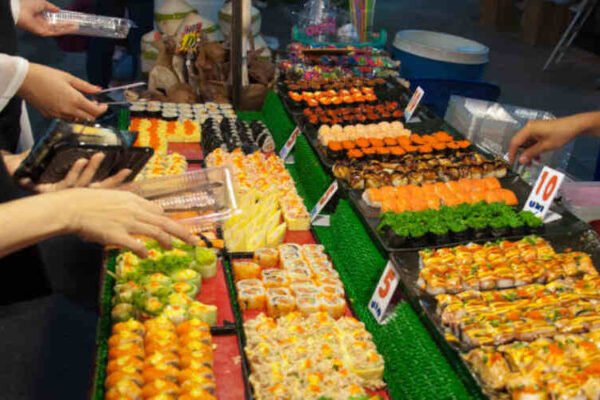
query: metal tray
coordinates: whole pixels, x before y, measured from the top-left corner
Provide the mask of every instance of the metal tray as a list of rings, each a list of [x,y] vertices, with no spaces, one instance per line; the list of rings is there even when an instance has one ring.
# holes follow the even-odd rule
[[[380,248],[387,252],[418,250],[424,248],[432,248],[454,246],[470,242],[482,242],[499,239],[493,236],[476,240],[470,239],[439,244],[431,244],[401,247],[392,247],[385,238],[376,230],[379,223],[379,214],[378,209],[368,206],[362,198],[363,190],[348,190],[348,196],[351,202],[366,225],[372,237],[375,238]],[[555,202],[551,208],[551,210],[562,215],[560,220],[544,225],[544,230],[537,235],[544,237],[555,237],[563,235],[575,235],[585,231],[591,229],[588,224],[580,220],[558,202]],[[518,176],[509,176],[500,179],[502,187],[512,190],[516,195],[519,201],[517,209],[522,209],[531,191],[531,187]],[[519,239],[525,235],[508,235],[500,238],[504,239]]]
[[[421,317],[425,319],[425,324],[434,336],[435,340],[451,348],[458,356],[465,367],[479,384],[483,393],[493,398],[508,396],[503,392],[498,392],[486,387],[478,375],[471,369],[469,364],[461,357],[467,349],[456,343],[447,341],[445,337],[446,330],[436,312],[437,304],[435,297],[421,291],[418,287],[417,282],[420,270],[420,260],[418,251],[411,252],[395,252],[390,254],[391,261],[399,275],[403,298],[408,301]],[[596,267],[600,272],[600,237],[594,230],[587,230],[574,235],[564,235],[545,239],[551,244],[556,251],[560,252],[570,249],[589,253]]]

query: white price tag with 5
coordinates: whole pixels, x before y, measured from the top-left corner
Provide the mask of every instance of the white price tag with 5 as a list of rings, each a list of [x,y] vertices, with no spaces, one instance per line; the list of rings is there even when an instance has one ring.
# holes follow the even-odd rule
[[[399,283],[399,277],[391,261],[388,262],[370,301],[368,307],[371,312],[374,316],[378,323],[382,323],[388,311],[389,305]]]
[[[551,168],[545,166],[542,170],[527,200],[524,207],[524,211],[530,211],[539,217],[543,220],[550,209],[550,207],[564,179],[564,174]]]
[[[424,91],[420,86],[417,87],[406,108],[404,112],[405,122],[409,122],[421,101],[424,95]]]
[[[285,161],[288,156],[293,148],[296,142],[296,140],[301,131],[300,132],[300,128],[296,127],[291,134],[289,138],[284,145],[280,151],[279,156],[281,159]]]

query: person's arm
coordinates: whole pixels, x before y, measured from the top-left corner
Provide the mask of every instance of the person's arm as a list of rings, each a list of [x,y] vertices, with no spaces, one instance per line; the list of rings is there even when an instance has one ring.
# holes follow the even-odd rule
[[[171,236],[175,236],[189,243],[195,243],[195,238],[186,228],[167,217],[159,206],[129,192],[109,190],[73,189],[52,193],[33,196],[0,204],[0,258],[48,238],[63,234],[76,234],[84,239],[106,245],[112,244],[126,247],[143,257],[148,254],[142,242],[132,236],[143,235],[156,239],[164,248],[171,248]]]
[[[526,126],[512,138],[509,148],[509,162],[514,163],[517,152],[520,148],[524,149],[519,158],[520,164],[528,164],[533,159],[545,152],[557,149],[563,146],[578,136],[587,134],[600,137],[600,112],[587,112],[553,120],[536,120],[528,122]]]
[[[39,36],[57,36],[64,35],[76,32],[78,27],[74,24],[50,24],[44,16],[44,12],[59,12],[60,8],[50,2],[43,0],[11,0],[11,9],[14,22],[20,28]]]

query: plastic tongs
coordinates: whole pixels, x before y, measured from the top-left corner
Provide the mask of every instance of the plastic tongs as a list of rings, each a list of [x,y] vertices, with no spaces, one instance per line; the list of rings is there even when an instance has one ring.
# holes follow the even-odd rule
[[[97,101],[102,104],[111,105],[122,105],[129,104],[128,100],[117,101],[106,94],[110,93],[123,91],[139,87],[145,86],[147,82],[138,82],[114,87],[105,89],[97,93],[88,95],[88,99]]]

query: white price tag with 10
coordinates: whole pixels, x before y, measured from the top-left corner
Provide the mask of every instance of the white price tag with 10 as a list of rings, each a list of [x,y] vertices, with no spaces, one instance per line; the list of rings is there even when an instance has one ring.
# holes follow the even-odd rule
[[[546,166],[542,170],[534,186],[524,207],[524,211],[529,211],[544,220],[550,209],[552,203],[564,179],[564,174]],[[546,217],[545,223],[550,222]]]
[[[409,122],[420,103],[424,95],[424,91],[419,85],[416,89],[407,106],[404,111],[404,117],[406,122]]]
[[[299,127],[296,127],[291,134],[289,138],[286,142],[282,148],[279,153],[279,157],[283,160],[285,161],[287,157],[288,157],[296,142],[296,140],[298,136],[301,132]]]
[[[368,307],[371,312],[374,316],[378,323],[382,323],[387,314],[390,303],[398,285],[399,281],[399,277],[391,261],[388,261],[382,275],[370,301]]]

